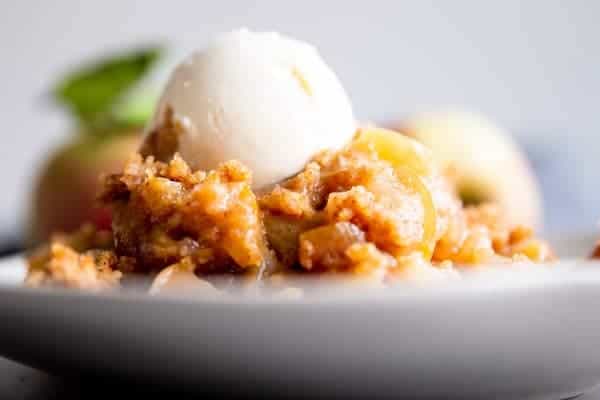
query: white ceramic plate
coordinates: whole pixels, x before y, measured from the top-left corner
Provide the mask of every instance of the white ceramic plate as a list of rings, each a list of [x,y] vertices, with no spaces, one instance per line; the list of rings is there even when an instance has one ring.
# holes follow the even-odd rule
[[[17,286],[23,275],[23,261],[15,257],[0,264],[0,355],[53,372],[112,376],[181,387],[191,390],[217,388],[235,392],[305,396],[425,398],[490,399],[540,398],[563,399],[583,392],[600,382],[600,264],[566,261],[553,268],[526,272],[516,270],[472,278],[449,288],[406,290],[381,295],[369,294],[286,301],[266,300],[211,300],[159,298],[134,294],[91,295],[74,292],[24,289]]]

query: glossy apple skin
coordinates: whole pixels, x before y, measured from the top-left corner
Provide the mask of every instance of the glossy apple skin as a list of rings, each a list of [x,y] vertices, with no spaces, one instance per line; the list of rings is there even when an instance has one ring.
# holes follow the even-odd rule
[[[101,139],[87,135],[78,135],[52,153],[41,169],[33,187],[29,214],[28,231],[26,240],[28,245],[34,245],[48,239],[53,232],[68,232],[78,228],[82,223],[90,221],[100,228],[110,228],[111,220],[110,211],[97,204],[96,197],[100,189],[102,174],[118,172],[131,154],[137,151],[141,136],[141,128]]]

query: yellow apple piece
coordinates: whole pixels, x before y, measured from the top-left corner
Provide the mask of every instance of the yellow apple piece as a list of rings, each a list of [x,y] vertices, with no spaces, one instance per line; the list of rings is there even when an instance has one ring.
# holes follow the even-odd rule
[[[394,167],[396,174],[401,182],[420,197],[423,207],[423,235],[419,249],[427,260],[430,259],[435,245],[436,223],[436,210],[431,193],[422,179],[436,173],[432,156],[429,150],[419,142],[391,130],[370,127],[359,130],[351,145],[352,149],[368,152],[374,151],[380,159],[386,161]]]
[[[432,169],[433,163],[431,151],[415,140],[399,134],[395,131],[379,128],[364,128],[359,130],[351,145],[354,149],[366,151],[374,150],[380,159],[388,162],[394,167],[400,167],[411,170],[417,175],[421,177],[429,175],[433,172]]]

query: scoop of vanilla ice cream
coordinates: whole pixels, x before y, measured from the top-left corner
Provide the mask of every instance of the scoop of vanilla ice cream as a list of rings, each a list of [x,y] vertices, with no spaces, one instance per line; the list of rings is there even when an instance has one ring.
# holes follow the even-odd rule
[[[241,161],[252,170],[254,188],[261,188],[270,185],[298,172],[316,151],[328,148],[339,148],[350,140],[356,128],[350,101],[338,78],[324,62],[315,48],[305,43],[274,33],[256,33],[243,29],[221,35],[207,49],[194,53],[175,69],[160,101],[149,132],[162,122],[166,108],[170,107],[184,129],[179,139],[179,153],[193,168],[210,169],[227,160],[234,159]]]

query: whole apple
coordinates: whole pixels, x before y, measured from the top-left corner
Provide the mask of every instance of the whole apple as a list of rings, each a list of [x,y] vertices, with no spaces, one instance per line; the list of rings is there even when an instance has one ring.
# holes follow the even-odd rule
[[[543,209],[540,186],[526,155],[509,134],[482,115],[460,110],[448,110],[444,111],[427,113],[409,118],[393,127],[400,132],[413,137],[429,147],[440,164],[450,171],[456,184],[457,193],[465,205],[475,205],[486,202],[494,202],[500,206],[510,224],[521,224],[539,228],[543,226]]]
[[[155,92],[139,89],[139,83],[148,73],[158,58],[160,51],[158,47],[149,47],[109,57],[80,68],[63,78],[54,89],[52,95],[55,102],[68,111],[76,127],[67,142],[51,153],[41,169],[33,186],[26,241],[30,246],[45,240],[54,232],[68,232],[76,229],[84,223],[90,222],[101,228],[110,228],[111,220],[109,209],[100,207],[96,200],[100,187],[102,175],[120,171],[129,156],[138,150],[143,128],[153,112],[156,101]]]
[[[100,228],[110,228],[110,211],[96,203],[96,197],[100,189],[101,174],[119,172],[127,158],[136,151],[141,137],[140,129],[136,129],[102,140],[92,136],[79,135],[55,151],[42,168],[33,188],[30,213],[28,241],[33,244],[45,240],[54,232],[68,232],[76,229],[85,222],[91,222]]]

